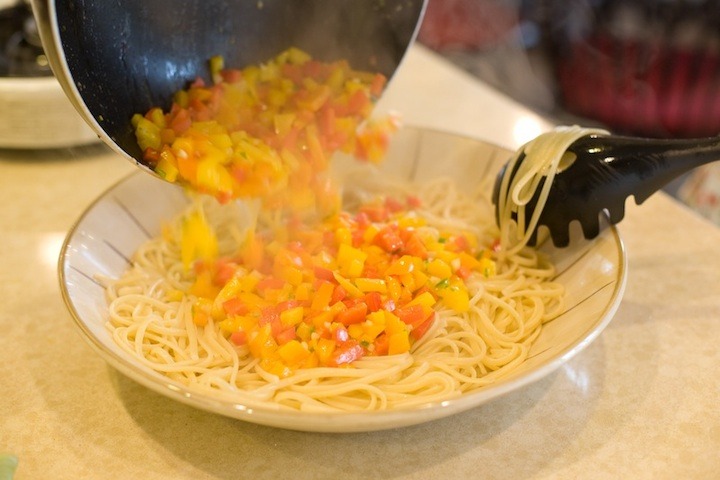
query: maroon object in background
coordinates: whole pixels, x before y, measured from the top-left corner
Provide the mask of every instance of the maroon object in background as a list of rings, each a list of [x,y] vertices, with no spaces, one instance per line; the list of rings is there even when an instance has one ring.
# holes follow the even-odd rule
[[[427,46],[441,52],[448,49],[476,49],[491,46],[517,25],[518,13],[514,6],[491,0],[429,0],[427,4],[423,22],[418,35],[418,40]]]
[[[668,1],[654,0],[429,0],[418,40],[506,94],[560,123],[577,123],[603,126],[617,133],[658,137],[696,137],[720,134],[720,0]]]
[[[720,133],[720,72],[717,52],[696,48],[676,47],[658,42],[645,42],[619,39],[606,34],[600,34],[573,45],[570,52],[559,60],[557,67],[560,101],[565,109],[572,113],[600,121],[616,130],[651,136],[673,137],[713,136]]]
[[[720,26],[720,3],[714,0],[698,0],[694,2],[666,2],[651,0],[603,0],[595,2],[574,0],[569,2],[529,2],[535,4],[546,3],[544,30],[549,38],[554,57],[559,106],[570,113],[597,120],[615,131],[657,137],[693,137],[720,135]]]

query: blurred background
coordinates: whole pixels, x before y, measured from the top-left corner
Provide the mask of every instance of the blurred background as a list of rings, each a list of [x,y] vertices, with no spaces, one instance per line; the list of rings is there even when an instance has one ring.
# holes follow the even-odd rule
[[[718,135],[720,128],[720,0],[429,0],[417,41],[500,92],[516,100],[558,124],[576,124],[605,127],[615,133],[655,137],[697,137]],[[23,0],[0,0],[0,148],[53,148],[93,142],[97,139],[80,120],[76,125],[65,120],[71,108],[53,78],[43,54],[28,4]],[[669,185],[669,192],[720,224],[720,173],[711,165]],[[38,126],[42,126],[44,138],[38,141]]]
[[[652,137],[681,138],[716,136],[720,131],[720,2],[708,0],[430,0],[417,40],[493,87],[559,124],[575,124],[604,127],[614,133]],[[720,224],[720,166],[710,164],[668,185],[666,190],[714,222]]]
[[[548,116],[563,122],[574,120],[604,125],[615,132],[658,137],[690,137],[713,136],[720,131],[720,65],[718,56],[720,44],[720,1],[629,0],[430,0],[419,36],[419,41],[497,89]]]

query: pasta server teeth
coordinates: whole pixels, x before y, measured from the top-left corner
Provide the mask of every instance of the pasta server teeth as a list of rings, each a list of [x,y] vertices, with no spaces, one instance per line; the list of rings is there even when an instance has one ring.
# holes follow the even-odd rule
[[[720,159],[720,137],[693,139],[659,139],[593,134],[578,139],[565,150],[570,153],[570,163],[555,175],[537,225],[546,227],[555,246],[564,247],[570,243],[570,224],[576,221],[580,224],[584,238],[593,239],[601,232],[600,215],[606,216],[608,224],[616,224],[623,219],[625,212],[625,202],[631,195],[639,205],[670,182],[697,167]],[[493,195],[497,218],[499,223],[499,207],[498,203],[503,175],[508,174],[512,180],[520,163],[527,158],[525,152],[520,152],[518,161],[511,172],[507,172],[508,164],[503,167],[496,180]],[[533,212],[537,207],[540,195],[539,188],[526,206],[526,212]],[[538,227],[530,235],[529,245],[535,245],[538,241]],[[518,221],[516,212],[512,218]]]

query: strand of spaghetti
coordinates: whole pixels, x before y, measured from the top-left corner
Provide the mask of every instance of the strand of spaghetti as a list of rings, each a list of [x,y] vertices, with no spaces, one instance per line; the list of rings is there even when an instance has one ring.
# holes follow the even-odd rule
[[[574,126],[557,128],[553,131],[542,134],[521,147],[510,162],[502,179],[498,205],[502,241],[508,256],[516,253],[526,245],[536,228],[559,165],[568,147],[579,138],[592,134],[607,133],[599,129],[586,129]],[[537,203],[529,219],[526,219],[525,205],[536,195],[538,195]],[[517,230],[517,238],[513,240],[511,230],[514,226]],[[513,211],[517,216],[517,222],[511,221]]]

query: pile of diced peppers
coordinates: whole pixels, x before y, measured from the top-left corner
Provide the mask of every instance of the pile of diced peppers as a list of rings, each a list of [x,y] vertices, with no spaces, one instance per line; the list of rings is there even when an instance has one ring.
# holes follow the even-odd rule
[[[234,345],[246,346],[263,369],[283,378],[302,368],[348,366],[365,356],[405,354],[432,327],[438,307],[462,313],[470,309],[470,296],[465,280],[472,275],[492,276],[496,273],[491,249],[483,249],[472,234],[425,229],[418,199],[385,197],[364,205],[354,215],[340,210],[337,194],[322,176],[334,151],[350,152],[362,160],[381,161],[394,123],[364,124],[386,81],[381,75],[352,71],[346,62],[323,63],[292,47],[266,64],[238,69],[224,69],[221,57],[211,59],[212,86],[199,79],[176,95],[168,113],[156,107],[132,119],[146,161],[166,180],[182,183],[225,202],[235,198],[252,197],[262,199],[264,208],[280,208],[288,213],[282,228],[274,228],[272,233],[251,231],[236,257],[217,258],[217,238],[199,210],[183,218],[180,246],[182,261],[195,270],[195,280],[188,292],[168,292],[168,300],[176,300],[190,292],[197,299],[192,307],[193,322],[202,328],[212,320]],[[319,210],[324,213],[309,223],[298,212]]]
[[[328,192],[321,173],[327,170],[330,157],[336,150],[352,154],[357,158],[377,162],[383,157],[392,127],[391,119],[367,123],[375,101],[385,87],[386,79],[383,75],[353,70],[346,61],[319,62],[297,48],[290,48],[264,64],[248,66],[242,69],[225,69],[223,57],[213,57],[210,61],[211,83],[198,78],[186,89],[178,91],[168,112],[158,107],[150,109],[145,115],[134,114],[132,122],[145,161],[164,179],[190,186],[193,190],[211,195],[222,201],[237,198],[261,197],[269,208],[277,208],[278,203],[292,211],[322,209],[335,192]]]
[[[189,292],[199,298],[193,307],[193,320],[200,327],[212,319],[229,339],[237,345],[246,345],[265,370],[283,377],[298,369],[320,366],[335,367],[347,365],[365,356],[404,354],[432,327],[438,307],[466,313],[470,307],[470,296],[465,280],[474,275],[488,277],[496,274],[491,248],[483,249],[472,234],[445,232],[422,228],[427,222],[414,211],[420,202],[411,197],[403,200],[390,199],[362,206],[357,214],[339,213],[312,227],[289,224],[282,232],[275,231],[269,239],[257,234],[237,257],[195,262],[197,277]],[[184,243],[196,241],[207,233],[187,231],[183,238]]]

